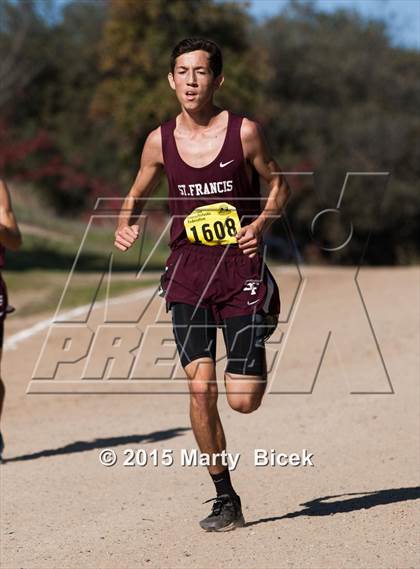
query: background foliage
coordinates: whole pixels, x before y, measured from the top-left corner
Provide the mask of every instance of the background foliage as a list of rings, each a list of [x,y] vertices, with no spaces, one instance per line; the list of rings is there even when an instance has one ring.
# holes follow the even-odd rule
[[[284,244],[291,230],[304,261],[356,263],[370,233],[367,263],[411,263],[419,261],[418,236],[420,205],[418,186],[420,163],[419,139],[420,133],[418,76],[420,53],[392,46],[384,24],[364,21],[353,12],[320,13],[310,4],[292,1],[286,11],[261,23],[254,22],[242,4],[209,0],[156,0],[138,3],[131,0],[71,1],[58,15],[54,1],[3,0],[0,6],[0,170],[5,179],[25,183],[62,216],[79,217],[91,209],[96,197],[126,194],[137,170],[142,145],[149,131],[178,112],[178,104],[167,82],[170,50],[178,40],[196,34],[212,38],[223,47],[226,80],[216,102],[262,122],[275,157],[284,171],[316,172],[316,176],[289,176],[294,191],[287,212],[288,224],[275,223],[270,236],[273,254],[286,259],[294,256]],[[356,231],[349,247],[330,253],[319,251],[309,231],[311,220],[322,207],[335,207],[347,171],[360,172],[390,172],[387,185],[382,178],[367,176],[352,178],[343,200],[341,218],[325,218],[317,229],[317,240],[332,246],[345,238],[350,220]],[[165,195],[166,187],[163,183],[159,194]]]

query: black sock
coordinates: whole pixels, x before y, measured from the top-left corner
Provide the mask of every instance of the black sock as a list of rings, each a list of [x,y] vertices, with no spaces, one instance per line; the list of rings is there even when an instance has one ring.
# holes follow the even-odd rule
[[[238,497],[234,490],[231,483],[230,477],[230,473],[227,467],[223,472],[215,474],[210,474],[216,489],[217,497],[223,494],[227,494],[233,497]]]

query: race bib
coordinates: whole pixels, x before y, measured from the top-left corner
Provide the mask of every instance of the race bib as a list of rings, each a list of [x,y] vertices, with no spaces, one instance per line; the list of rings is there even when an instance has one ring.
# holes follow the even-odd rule
[[[184,224],[189,241],[193,243],[207,245],[211,246],[233,244],[237,243],[235,236],[241,227],[237,211],[235,207],[228,203],[224,202],[219,202],[195,208],[184,220]]]

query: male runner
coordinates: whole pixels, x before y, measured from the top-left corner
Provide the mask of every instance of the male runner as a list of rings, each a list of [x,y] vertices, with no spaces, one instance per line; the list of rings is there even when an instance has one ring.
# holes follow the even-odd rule
[[[170,237],[171,252],[161,282],[161,295],[165,296],[167,310],[171,310],[174,335],[181,361],[188,379],[190,394],[190,415],[193,431],[201,452],[213,456],[226,450],[226,440],[217,407],[218,394],[215,367],[217,326],[222,328],[228,359],[225,375],[227,399],[232,409],[248,414],[260,406],[267,380],[264,340],[275,330],[280,309],[278,288],[259,251],[262,234],[273,218],[279,216],[289,194],[288,185],[270,154],[257,123],[216,106],[213,101],[214,93],[223,83],[221,51],[214,42],[198,38],[188,38],[178,43],[172,53],[169,84],[175,92],[181,107],[180,115],[150,132],[144,146],[138,175],[122,207],[115,236],[115,246],[125,252],[139,236],[139,226],[133,222],[145,203],[135,199],[149,196],[157,184],[164,168],[169,184],[169,205],[172,218]],[[244,524],[240,499],[233,488],[228,469],[220,458],[208,469],[217,491],[211,514],[199,523],[206,531],[224,531]],[[271,189],[264,208],[261,212],[259,181],[260,175]]]
[[[12,208],[11,200],[9,191],[5,181],[0,179],[0,364],[1,362],[3,341],[4,335],[4,321],[8,313],[14,310],[8,304],[8,299],[6,285],[2,278],[1,271],[5,263],[5,249],[17,250],[21,245],[22,241],[19,229]],[[2,410],[5,394],[5,386],[0,374],[0,418]],[[0,464],[2,461],[2,455],[4,447],[4,440],[0,431]]]

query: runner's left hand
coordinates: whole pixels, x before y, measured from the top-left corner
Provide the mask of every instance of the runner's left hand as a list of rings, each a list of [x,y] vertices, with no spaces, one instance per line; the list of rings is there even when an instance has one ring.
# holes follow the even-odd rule
[[[257,254],[261,237],[261,233],[254,225],[250,224],[241,228],[236,236],[239,247],[245,255],[248,255],[251,259]]]

